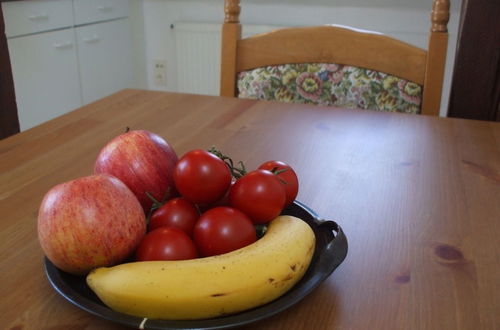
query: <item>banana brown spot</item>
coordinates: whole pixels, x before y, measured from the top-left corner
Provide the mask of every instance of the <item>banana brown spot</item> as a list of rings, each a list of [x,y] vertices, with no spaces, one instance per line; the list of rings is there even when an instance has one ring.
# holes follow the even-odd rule
[[[270,283],[274,282],[274,278],[269,278],[268,281]]]
[[[224,296],[227,294],[225,293],[214,293],[216,294],[212,294],[211,297],[219,297]]]
[[[295,272],[296,270],[296,264],[292,264],[294,265],[290,265],[290,269]]]

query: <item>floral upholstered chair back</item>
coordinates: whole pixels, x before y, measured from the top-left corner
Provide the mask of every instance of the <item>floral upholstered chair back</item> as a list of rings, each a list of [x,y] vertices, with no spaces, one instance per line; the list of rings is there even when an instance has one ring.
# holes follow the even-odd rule
[[[301,26],[280,28],[243,38],[239,17],[241,11],[240,0],[225,0],[224,17],[221,34],[221,65],[220,96],[249,98],[318,105],[431,115],[436,116],[440,114],[441,98],[448,40],[447,24],[449,19],[450,0],[432,0],[428,46],[424,49],[378,32],[362,30],[357,28],[331,24],[316,26]]]
[[[355,109],[369,109],[373,110],[419,114],[420,110],[422,97],[422,86],[412,82],[384,73],[352,66],[321,63],[309,63],[305,64],[289,64],[263,67],[238,73],[237,86],[238,97],[279,101],[284,102],[321,105]]]

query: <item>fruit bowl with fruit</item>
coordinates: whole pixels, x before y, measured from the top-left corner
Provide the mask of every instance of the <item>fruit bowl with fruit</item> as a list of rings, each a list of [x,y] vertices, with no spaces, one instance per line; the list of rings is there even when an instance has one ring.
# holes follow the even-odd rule
[[[297,175],[290,165],[279,161],[268,161],[249,173],[241,162],[237,164],[217,150],[191,150],[179,158],[167,142],[155,134],[145,131],[128,131],[106,144],[99,154],[92,175],[57,185],[46,194],[39,211],[38,226],[40,244],[46,255],[45,268],[49,281],[56,291],[73,304],[95,315],[130,327],[158,329],[189,328],[227,328],[250,323],[273,315],[297,303],[318,286],[340,265],[347,255],[347,239],[337,222],[323,220],[313,211],[296,200],[299,186]]]

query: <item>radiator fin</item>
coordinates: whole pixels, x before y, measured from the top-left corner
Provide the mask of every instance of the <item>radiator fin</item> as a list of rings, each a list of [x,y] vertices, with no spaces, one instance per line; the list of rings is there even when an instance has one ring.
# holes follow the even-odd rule
[[[178,22],[174,24],[175,45],[176,49],[177,89],[178,92],[210,95],[218,95],[220,83],[220,68],[221,24],[215,23]],[[277,28],[276,26],[258,25],[243,25],[242,30],[243,38],[258,33],[263,33]]]

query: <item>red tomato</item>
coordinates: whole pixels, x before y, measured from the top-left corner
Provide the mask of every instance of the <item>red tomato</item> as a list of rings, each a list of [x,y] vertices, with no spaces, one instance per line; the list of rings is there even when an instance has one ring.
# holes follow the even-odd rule
[[[298,178],[294,170],[287,164],[281,161],[269,161],[260,165],[259,168],[260,169],[268,170],[273,172],[280,171],[280,173],[276,174],[285,188],[286,197],[285,206],[290,205],[296,198],[298,193],[299,185]]]
[[[160,227],[146,234],[139,245],[136,251],[136,259],[140,261],[167,260],[181,260],[197,258],[198,256],[197,250],[195,244],[187,234],[181,230],[171,227]]]
[[[241,211],[251,218],[254,224],[263,224],[269,222],[279,215],[284,207],[286,198],[285,189],[274,174],[266,170],[256,170],[246,174],[235,182],[230,191],[229,195],[231,206]]]
[[[227,206],[228,207],[230,206],[229,195],[230,190],[236,179],[232,179],[231,184],[229,188],[221,199],[218,200],[213,203],[209,204],[202,205],[198,205],[199,208],[201,213],[202,213],[212,208],[223,206]]]
[[[149,225],[149,229],[150,231],[163,226],[174,227],[183,231],[190,236],[192,236],[194,227],[199,217],[199,213],[195,205],[184,198],[180,197],[169,200],[152,214]]]
[[[226,253],[246,246],[256,241],[256,231],[250,219],[243,213],[231,207],[217,207],[209,210],[202,214],[194,229],[194,240],[201,255],[206,256],[216,255]]]
[[[174,170],[173,176],[176,188],[183,197],[195,204],[208,204],[216,201],[223,197],[230,185],[231,181],[231,173],[229,167],[218,157],[204,150],[192,150],[184,155],[178,162]]]

